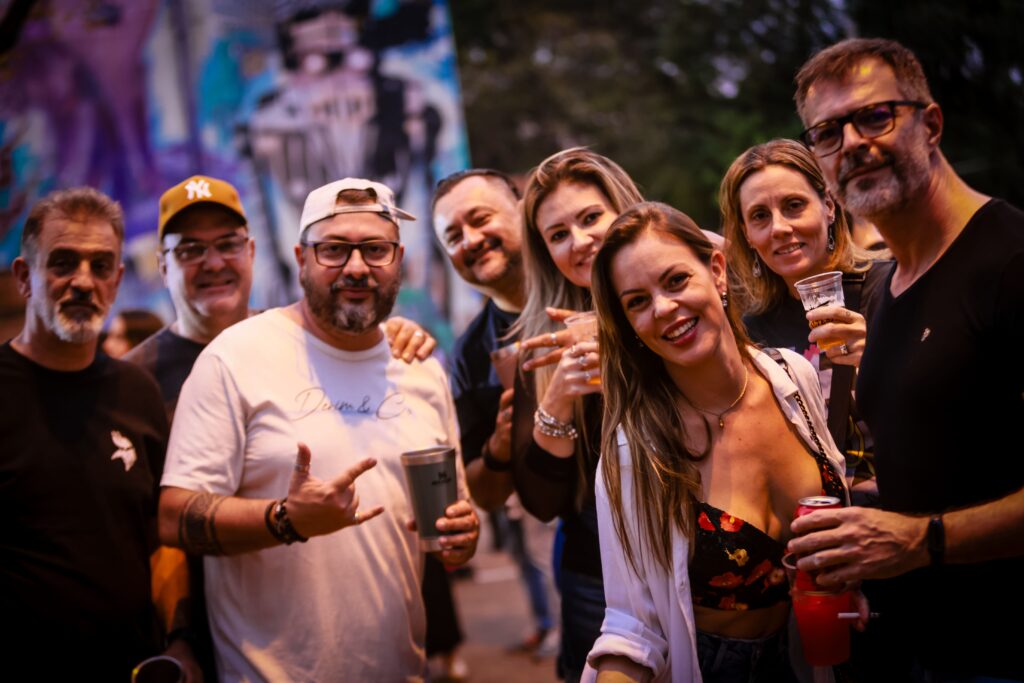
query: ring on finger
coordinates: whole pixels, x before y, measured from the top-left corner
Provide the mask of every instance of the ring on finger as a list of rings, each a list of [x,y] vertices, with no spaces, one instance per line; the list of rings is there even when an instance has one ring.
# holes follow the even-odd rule
[[[846,343],[841,343],[838,350],[840,355],[848,355],[850,352],[848,347]]]
[[[577,360],[578,360],[579,365],[582,369],[586,367],[586,355],[584,354],[579,356]]]
[[[416,338],[422,337],[424,336],[424,332],[420,330],[417,330],[417,331],[413,333],[413,337],[418,337]]]
[[[583,375],[586,382],[588,383],[591,381],[592,377],[590,370],[584,370]]]
[[[353,517],[353,521],[355,524],[359,524],[360,520],[360,515],[359,511],[356,511]]]
[[[569,350],[569,355],[575,357],[577,354],[577,348],[575,343],[573,344],[572,344]]]
[[[308,464],[303,465],[295,464],[294,469],[295,471],[300,473],[305,474],[309,473],[310,469],[310,465]]]
[[[558,344],[557,337],[555,332],[550,332],[549,335],[550,340],[550,344],[553,346],[558,346]]]

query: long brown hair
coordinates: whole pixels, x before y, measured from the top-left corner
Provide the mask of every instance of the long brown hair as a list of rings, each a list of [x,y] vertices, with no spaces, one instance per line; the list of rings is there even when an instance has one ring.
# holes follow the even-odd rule
[[[822,172],[812,153],[798,141],[786,139],[777,139],[749,148],[735,159],[722,179],[719,191],[719,202],[726,245],[730,284],[736,292],[736,303],[747,313],[760,313],[772,308],[791,295],[783,278],[760,262],[761,277],[753,276],[754,263],[757,257],[746,236],[740,198],[740,190],[744,182],[753,175],[771,165],[785,166],[803,175],[822,200],[830,199],[835,205],[835,217],[833,227],[835,248],[829,255],[823,271],[859,272],[869,268],[872,255],[854,244],[846,213],[828,192]]]
[[[612,281],[612,268],[619,253],[649,231],[667,235],[690,248],[708,268],[715,248],[690,216],[657,201],[638,204],[620,215],[610,228],[593,265],[593,297],[599,321],[604,410],[602,433],[602,466],[615,528],[631,566],[635,571],[646,546],[664,569],[672,571],[672,528],[676,528],[688,538],[694,537],[694,503],[700,498],[701,482],[696,463],[705,456],[688,449],[684,421],[676,406],[681,393],[665,369],[664,360],[640,342],[623,309]],[[630,451],[635,511],[643,541],[635,550],[625,526],[616,430],[622,428]],[[750,343],[736,307],[728,305],[724,312],[742,355]]]

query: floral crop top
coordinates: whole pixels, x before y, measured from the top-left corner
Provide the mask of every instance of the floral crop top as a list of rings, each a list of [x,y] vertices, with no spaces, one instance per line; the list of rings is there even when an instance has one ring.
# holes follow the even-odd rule
[[[695,605],[722,610],[741,610],[765,608],[788,600],[789,585],[781,562],[786,545],[774,539],[758,528],[705,502],[698,502],[696,508],[698,514],[694,553],[689,568],[692,598]],[[823,455],[813,454],[821,474],[823,495],[843,497],[842,484]]]

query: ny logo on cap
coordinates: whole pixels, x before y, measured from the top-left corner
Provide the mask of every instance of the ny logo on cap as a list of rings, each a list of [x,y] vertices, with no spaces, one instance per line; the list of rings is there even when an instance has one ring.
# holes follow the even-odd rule
[[[185,186],[187,193],[187,199],[191,200],[207,198],[211,198],[212,195],[208,181],[200,179],[194,179]]]

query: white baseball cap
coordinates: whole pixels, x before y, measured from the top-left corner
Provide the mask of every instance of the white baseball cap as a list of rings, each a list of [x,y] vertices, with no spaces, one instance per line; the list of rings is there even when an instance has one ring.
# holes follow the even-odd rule
[[[300,220],[300,238],[310,225],[338,214],[349,213],[378,213],[398,225],[398,220],[416,220],[415,216],[395,206],[394,193],[383,184],[360,178],[344,178],[318,188],[310,192],[305,201]],[[345,190],[369,190],[375,195],[377,202],[370,204],[338,204],[338,194]]]

